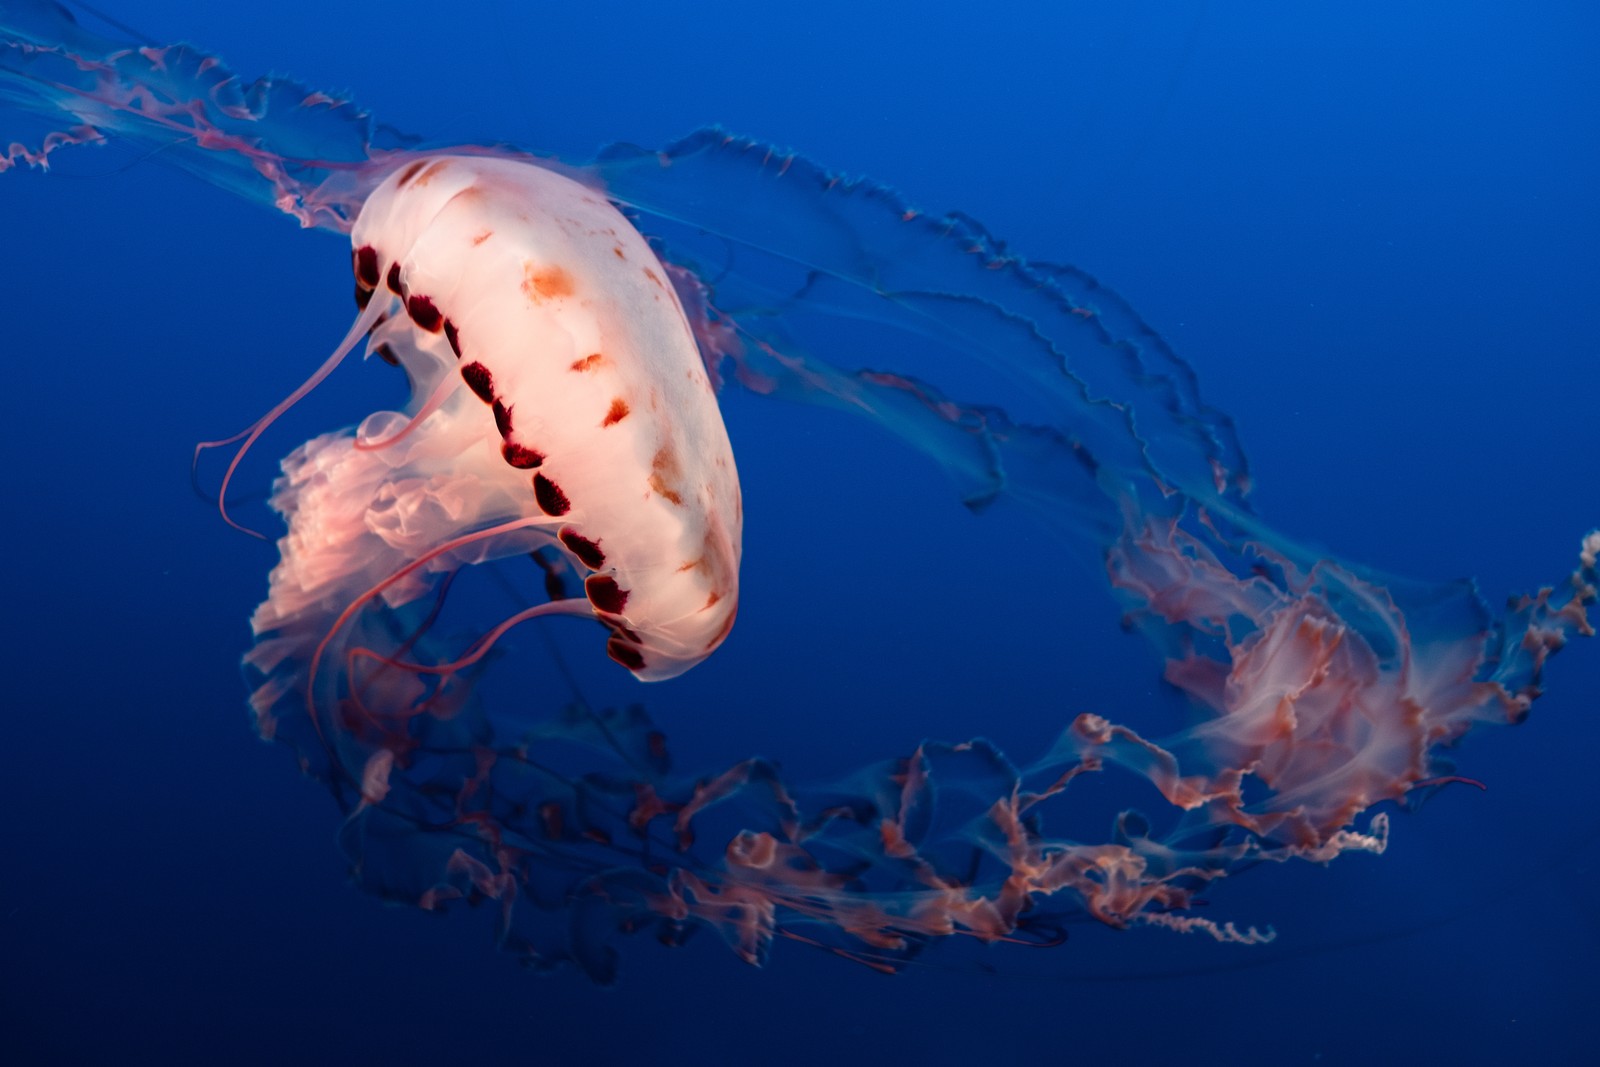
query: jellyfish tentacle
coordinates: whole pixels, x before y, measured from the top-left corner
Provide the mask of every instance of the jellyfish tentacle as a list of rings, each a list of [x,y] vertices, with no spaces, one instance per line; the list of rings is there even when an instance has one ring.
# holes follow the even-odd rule
[[[388,666],[420,674],[437,675],[451,675],[476,664],[488,654],[504,634],[521,623],[537,618],[564,615],[587,618],[597,617],[594,609],[585,601],[574,598],[537,604],[509,616],[476,640],[460,657],[445,663],[426,663],[401,659],[394,655],[378,652],[369,648],[359,647],[351,650],[352,655],[381,662]]]
[[[230,461],[223,477],[218,499],[218,509],[222,518],[229,526],[262,540],[268,540],[266,535],[237,523],[227,512],[226,494],[233,477],[247,453],[264,432],[279,418],[313,390],[339,366],[360,340],[377,324],[382,308],[370,303],[358,316],[341,342],[319,368],[298,387],[250,426],[229,438],[196,444],[195,463],[203,451],[227,445],[242,439],[242,443]]]
[[[559,525],[561,520],[544,516],[526,516],[453,538],[412,559],[350,602],[329,627],[310,657],[306,690],[306,706],[320,737],[322,727],[318,724],[315,703],[316,679],[327,648],[338,632],[367,604],[400,581],[444,555],[494,538],[524,530],[533,530]]]
[[[377,451],[394,446],[405,440],[435,412],[441,408],[459,389],[461,382],[459,377],[447,374],[441,376],[439,381],[419,409],[409,417],[401,429],[384,438],[376,439],[366,439],[358,436],[353,445],[355,449],[362,451]]]

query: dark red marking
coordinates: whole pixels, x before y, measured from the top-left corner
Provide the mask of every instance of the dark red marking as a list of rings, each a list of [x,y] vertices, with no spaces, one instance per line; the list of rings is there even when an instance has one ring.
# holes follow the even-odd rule
[[[414,322],[421,328],[429,332],[437,332],[442,328],[443,316],[428,296],[414,295],[407,300],[407,311]]]
[[[362,287],[359,283],[355,286],[354,295],[356,304],[359,310],[365,310],[372,296],[372,290]]]
[[[387,286],[391,291],[397,295],[404,295],[401,283],[400,270],[400,266],[397,262],[392,264],[387,274]]]
[[[605,564],[605,555],[598,542],[583,536],[571,527],[563,527],[558,534],[560,540],[584,565],[593,570],[597,570]]]
[[[645,662],[640,650],[624,643],[618,637],[613,637],[607,640],[607,653],[612,659],[630,670],[636,671],[641,670],[645,667]]]
[[[618,615],[623,613],[630,593],[620,588],[613,576],[592,575],[586,579],[584,585],[586,595],[595,608],[606,613]]]
[[[369,291],[375,289],[379,283],[380,275],[377,250],[369,245],[364,245],[354,253],[354,269],[357,282]]]
[[[564,492],[543,473],[537,473],[532,480],[537,502],[546,514],[554,516],[565,515],[570,509],[570,501]]]
[[[398,366],[400,361],[398,357],[387,343],[383,343],[374,348],[374,354],[387,363],[392,366]]]
[[[543,454],[534,449],[522,445],[509,442],[505,442],[502,447],[502,455],[506,463],[515,468],[527,470],[539,467],[545,458]]]
[[[602,428],[614,425],[626,418],[630,410],[628,404],[620,397],[615,397],[611,402],[608,412],[601,424]]]
[[[443,324],[443,331],[448,342],[457,359],[461,358],[462,354],[458,332],[454,324],[450,320],[446,319]]]
[[[495,398],[492,402],[495,423],[498,431],[502,438],[509,438],[512,432],[512,426],[511,409],[499,400]]]
[[[494,403],[493,381],[491,372],[480,363],[474,362],[462,366],[461,371],[462,378],[471,390],[485,403]]]

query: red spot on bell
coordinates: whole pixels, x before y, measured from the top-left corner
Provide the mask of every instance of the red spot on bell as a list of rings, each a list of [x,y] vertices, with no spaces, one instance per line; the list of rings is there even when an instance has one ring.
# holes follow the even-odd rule
[[[645,661],[639,649],[625,643],[617,637],[613,637],[607,640],[607,653],[612,659],[630,670],[637,671],[645,668]]]
[[[597,610],[612,614],[620,614],[624,611],[629,595],[628,591],[621,589],[613,576],[592,575],[585,580],[585,594]]]
[[[374,290],[379,283],[380,277],[377,251],[373,246],[365,245],[355,251],[353,264],[356,278],[359,284],[367,290]]]
[[[461,369],[462,378],[471,390],[485,403],[494,403],[493,381],[491,372],[480,363],[475,362],[464,365]]]
[[[506,463],[514,468],[527,470],[539,467],[545,458],[543,454],[532,448],[510,442],[505,442],[502,447],[502,456]]]
[[[607,413],[601,424],[602,428],[613,426],[627,417],[630,411],[629,406],[623,398],[615,397],[611,402]]]
[[[418,327],[428,332],[439,332],[443,323],[443,316],[428,296],[414,295],[407,300],[407,311]]]
[[[593,570],[597,570],[605,564],[605,555],[598,542],[580,534],[572,527],[563,527],[559,532],[558,536],[561,541],[584,565]]]
[[[570,509],[570,501],[564,492],[543,473],[537,473],[532,480],[536,499],[543,512],[549,515],[558,516],[566,514]]]

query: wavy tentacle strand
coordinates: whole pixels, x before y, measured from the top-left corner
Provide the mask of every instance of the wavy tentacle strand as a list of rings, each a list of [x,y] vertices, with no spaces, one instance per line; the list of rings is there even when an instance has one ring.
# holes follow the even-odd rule
[[[663,242],[666,258],[692,268],[716,290],[715,306],[737,322],[741,331],[779,352],[825,353],[835,368],[848,358],[877,370],[895,370],[979,401],[968,386],[1009,392],[993,399],[1017,419],[1070,423],[1076,436],[1102,463],[1154,473],[1160,480],[1199,495],[1218,494],[1239,504],[1248,485],[1248,468],[1230,419],[1203,402],[1194,373],[1122,298],[1077,268],[1025,261],[968,216],[924,214],[889,186],[828,171],[801,156],[709,128],[656,152],[619,144],[602,152],[590,168],[610,194],[639,213],[644,230]],[[878,367],[884,337],[893,337],[898,368]]]

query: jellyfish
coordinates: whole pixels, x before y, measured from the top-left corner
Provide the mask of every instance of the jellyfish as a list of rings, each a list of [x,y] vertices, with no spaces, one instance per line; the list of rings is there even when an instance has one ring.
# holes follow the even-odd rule
[[[646,930],[670,944],[709,930],[754,965],[782,938],[892,972],[944,938],[1054,945],[1071,922],[1148,927],[1253,945],[1274,933],[1200,915],[1200,894],[1261,862],[1316,862],[1387,848],[1391,813],[1460,782],[1449,755],[1478,726],[1521,723],[1542,689],[1548,657],[1591,628],[1600,532],[1586,534],[1569,577],[1494,612],[1468,583],[1417,583],[1325,556],[1273,531],[1254,510],[1248,464],[1231,419],[1204,401],[1195,372],[1125,300],[1082,269],[1024,258],[970,217],[924,213],[887,186],[830,172],[802,156],[711,128],[655,151],[619,144],[572,164],[506,145],[428,145],[375,122],[350,101],[278,78],[240,79],[216,55],[93,34],[47,0],[0,3],[0,103],[31,131],[5,149],[0,167],[47,167],[54,153],[115,138],[310,226],[348,235],[358,314],[320,370],[238,439],[245,445],[359,345],[407,374],[410,404],[305,442],[285,459],[271,500],[287,526],[245,657],[257,730],[288,748],[337,801],[356,882],[376,896],[426,909],[492,903],[502,944],[537,969],[572,965],[599,982],[615,979],[619,937]],[[663,683],[713,654],[735,621],[742,528],[739,476],[716,402],[718,388],[854,415],[939,466],[974,513],[1005,502],[1030,511],[1060,551],[1008,562],[1006,580],[1026,590],[1035,569],[1082,561],[1102,575],[1128,627],[1149,641],[1189,718],[1152,737],[1095,711],[1063,716],[1058,739],[1041,757],[1019,763],[985,740],[927,741],[836,782],[795,782],[757,756],[721,769],[676,769],[664,733],[643,709],[531,698],[510,705],[491,686],[503,633],[557,615],[598,622],[612,668]],[[460,624],[457,587],[531,554],[544,577],[545,599]],[[1053,830],[1092,777],[1117,777],[1136,797],[1101,838]]]
[[[655,255],[613,206],[568,178],[515,160],[437,156],[419,159],[392,173],[367,199],[351,231],[359,315],[343,343],[309,384],[333,368],[359,340],[404,366],[421,402],[397,428],[381,413],[350,441],[336,440],[302,458],[343,493],[351,481],[367,486],[383,510],[315,507],[318,545],[348,539],[326,528],[331,515],[367,527],[382,522],[389,554],[375,553],[360,566],[329,567],[300,548],[287,554],[257,629],[277,631],[308,610],[307,601],[345,602],[344,618],[378,596],[394,603],[410,599],[419,569],[454,570],[469,558],[528,552],[527,536],[562,549],[586,571],[583,600],[560,598],[526,609],[491,631],[458,665],[476,662],[504,629],[542,614],[577,611],[606,623],[609,655],[645,681],[674,677],[711,653],[729,633],[735,617],[742,507],[731,449],[691,329]],[[368,590],[352,598],[350,583],[369,580]],[[252,426],[247,447],[271,420]],[[319,654],[337,634],[335,625],[319,644]]]

